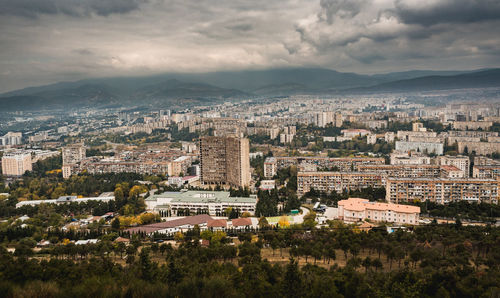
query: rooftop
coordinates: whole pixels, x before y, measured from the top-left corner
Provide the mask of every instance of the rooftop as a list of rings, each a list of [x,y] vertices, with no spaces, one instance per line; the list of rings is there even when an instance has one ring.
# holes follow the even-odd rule
[[[200,203],[255,203],[257,199],[255,196],[247,197],[230,197],[230,192],[220,191],[191,191],[177,192],[165,192],[161,194],[154,195],[146,199],[146,201],[154,201],[158,198],[167,198],[171,199],[171,203],[181,202]]]
[[[338,205],[344,207],[344,209],[356,211],[363,211],[367,209],[373,210],[384,211],[388,210],[396,212],[407,213],[420,213],[420,207],[408,205],[394,204],[390,203],[370,202],[369,200],[360,198],[350,198],[347,200],[342,200],[338,202]]]

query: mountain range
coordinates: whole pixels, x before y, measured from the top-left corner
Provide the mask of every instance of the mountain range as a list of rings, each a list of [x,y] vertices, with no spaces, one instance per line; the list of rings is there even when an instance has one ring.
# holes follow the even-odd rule
[[[175,108],[196,104],[267,96],[283,96],[297,94],[334,94],[388,92],[408,92],[434,90],[471,88],[500,87],[500,69],[491,69],[471,71],[412,71],[370,75],[338,72],[333,70],[317,68],[292,68],[282,69],[235,71],[204,73],[174,73],[143,77],[127,77],[86,79],[74,82],[61,82],[54,84],[36,87],[31,87],[0,94],[0,103],[4,111],[17,110],[57,109],[138,105],[146,105]]]

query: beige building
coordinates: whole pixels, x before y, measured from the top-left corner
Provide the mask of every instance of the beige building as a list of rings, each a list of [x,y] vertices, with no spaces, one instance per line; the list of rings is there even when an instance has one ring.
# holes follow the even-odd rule
[[[251,178],[250,173],[249,144],[249,139],[229,136],[225,137],[208,136],[200,138],[200,142],[199,146],[200,150],[201,174],[201,183],[207,185],[228,185],[238,187],[242,187],[249,186]]]
[[[27,153],[6,153],[2,158],[2,174],[9,176],[21,176],[27,171],[32,171],[32,167],[31,154]]]
[[[338,202],[338,215],[339,219],[349,222],[355,222],[362,221],[366,219],[377,222],[390,222],[400,224],[418,225],[420,211],[420,207],[414,206],[387,203],[371,202],[367,199],[355,198],[350,198],[347,200],[342,200]]]
[[[493,122],[489,121],[454,121],[452,125],[453,129],[460,130],[478,130],[476,129],[488,130],[493,124]]]
[[[474,150],[476,154],[481,155],[486,155],[491,154],[496,152],[500,152],[500,143],[480,142],[458,142],[458,149],[459,153],[471,154]]]
[[[412,131],[415,132],[420,132],[427,131],[423,124],[423,123],[418,122],[414,122],[413,124],[412,122]]]
[[[191,164],[192,161],[191,156],[182,156],[178,158],[169,163],[168,170],[168,175],[171,176],[179,176],[182,172],[183,176],[188,174],[188,169]]]

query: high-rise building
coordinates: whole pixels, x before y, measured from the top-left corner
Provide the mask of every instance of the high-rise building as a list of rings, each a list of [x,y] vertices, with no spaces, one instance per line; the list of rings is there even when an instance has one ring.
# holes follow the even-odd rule
[[[207,136],[200,138],[199,146],[200,150],[201,172],[201,183],[207,185],[228,185],[238,187],[250,186],[250,170],[249,147],[249,139],[230,136],[224,137]]]
[[[31,154],[29,153],[7,153],[2,158],[2,171],[3,175],[12,176],[19,176],[23,175],[27,171],[32,171]]]
[[[74,144],[64,147],[63,146],[62,153],[63,165],[70,164],[75,164],[81,162],[86,156],[86,150],[82,142],[78,144]]]
[[[62,148],[62,158],[63,164],[62,168],[63,178],[65,179],[69,178],[72,174],[76,172],[80,162],[84,160],[86,156],[86,149],[83,143],[76,143],[78,144],[73,144]]]

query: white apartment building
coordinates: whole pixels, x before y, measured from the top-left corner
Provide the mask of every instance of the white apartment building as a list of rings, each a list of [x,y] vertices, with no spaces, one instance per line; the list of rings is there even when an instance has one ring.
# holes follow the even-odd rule
[[[444,144],[442,143],[419,142],[400,141],[396,141],[395,151],[412,151],[426,153],[433,153],[438,155],[442,155],[444,151]]]
[[[200,213],[212,215],[214,216],[222,214],[228,208],[237,208],[241,213],[248,212],[253,215],[255,212],[257,202],[257,198],[254,194],[249,197],[231,197],[229,192],[219,191],[182,191],[180,192],[167,192],[149,197],[145,201],[147,210],[156,211],[171,211],[173,216],[177,215],[180,211],[184,212],[188,209],[190,213]]]
[[[9,176],[21,176],[27,171],[32,171],[32,162],[30,153],[19,152],[17,153],[9,153],[5,154],[2,158],[2,174]]]

